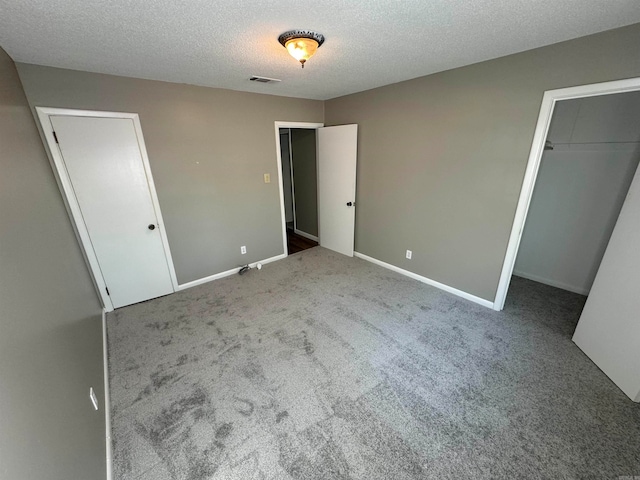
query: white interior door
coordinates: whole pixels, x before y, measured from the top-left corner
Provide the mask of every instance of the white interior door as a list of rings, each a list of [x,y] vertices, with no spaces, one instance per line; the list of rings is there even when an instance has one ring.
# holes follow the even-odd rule
[[[349,125],[319,128],[317,132],[318,154],[318,200],[319,242],[321,246],[352,257],[354,252],[356,174],[357,150],[357,124]]]
[[[141,151],[144,147],[140,141],[132,118],[101,118],[85,116],[48,115],[65,169],[60,175],[66,175],[89,238],[89,245],[84,242],[85,250],[92,249],[98,264],[99,272],[94,269],[94,277],[101,276],[114,308],[124,306],[174,292],[169,261],[161,235],[161,224],[153,202],[148,178]]]
[[[574,335],[573,340],[617,386],[634,401],[640,402],[640,192],[640,167],[636,173],[617,221]]]

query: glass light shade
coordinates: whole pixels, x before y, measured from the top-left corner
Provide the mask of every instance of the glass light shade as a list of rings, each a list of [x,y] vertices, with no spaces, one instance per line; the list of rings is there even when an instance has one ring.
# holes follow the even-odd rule
[[[304,64],[307,60],[313,56],[319,46],[316,40],[308,38],[294,38],[285,42],[285,46],[292,57]]]

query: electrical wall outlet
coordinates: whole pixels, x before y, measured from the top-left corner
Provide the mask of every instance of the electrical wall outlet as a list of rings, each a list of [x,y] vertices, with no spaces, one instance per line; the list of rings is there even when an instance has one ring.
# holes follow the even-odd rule
[[[97,411],[99,407],[98,406],[98,401],[94,391],[92,387],[90,387],[89,397],[95,410]]]
[[[246,254],[247,252],[246,246],[241,246],[241,254]]]
[[[270,183],[270,175],[269,173],[265,173],[264,176],[264,183]]]
[[[412,251],[410,250],[406,250],[406,259],[411,259],[412,257]]]

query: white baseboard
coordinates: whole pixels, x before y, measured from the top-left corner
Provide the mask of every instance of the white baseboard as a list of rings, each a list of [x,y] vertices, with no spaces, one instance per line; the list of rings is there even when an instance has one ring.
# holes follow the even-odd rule
[[[554,287],[569,291],[575,293],[586,296],[589,294],[589,290],[560,282],[519,271],[514,270],[513,275],[544,284]]]
[[[103,360],[104,366],[103,370],[104,378],[104,402],[105,420],[106,442],[106,476],[107,480],[112,480],[112,435],[110,413],[110,400],[109,381],[108,358],[108,345],[107,338],[106,315],[107,311],[103,308],[102,315],[103,352]]]
[[[450,293],[473,302],[489,308],[494,308],[494,303],[476,296],[449,286],[428,278],[393,265],[363,254],[358,252],[354,252],[354,256],[378,265],[401,274]]]
[[[318,237],[302,231],[297,229],[294,229],[294,232],[299,235],[314,241],[318,242],[319,240],[319,238]]]
[[[239,267],[199,279],[193,281],[178,285],[177,291],[181,291],[193,287],[219,279],[227,277],[238,273],[241,267]],[[288,256],[285,254],[281,254],[276,256],[272,257],[256,262],[249,264],[253,269],[258,263],[267,264],[279,260],[286,258]]]

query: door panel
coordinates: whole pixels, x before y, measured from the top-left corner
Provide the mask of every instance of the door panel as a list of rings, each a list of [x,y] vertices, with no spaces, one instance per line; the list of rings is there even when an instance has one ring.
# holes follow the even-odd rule
[[[640,167],[635,175],[610,239],[574,335],[573,340],[610,379],[633,400],[640,401],[640,292]]]
[[[111,301],[116,308],[174,292],[171,277],[152,200],[133,121],[127,118],[106,118],[51,115],[50,119],[58,140],[60,151],[85,223],[103,277],[109,290]]]
[[[356,173],[357,151],[357,125],[346,125],[342,126],[318,128],[318,197],[319,237],[321,246],[352,257],[354,253]]]

